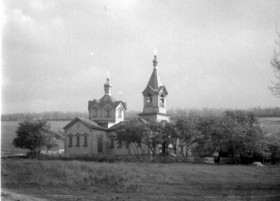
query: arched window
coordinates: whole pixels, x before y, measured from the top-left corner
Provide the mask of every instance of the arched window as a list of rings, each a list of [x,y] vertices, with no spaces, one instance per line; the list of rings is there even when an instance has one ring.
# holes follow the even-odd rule
[[[111,110],[108,106],[105,110],[105,117],[111,117],[111,113],[110,115],[111,111]]]
[[[162,93],[160,96],[160,106],[163,107],[164,107],[164,95]]]
[[[69,136],[69,143],[68,147],[72,147],[73,137],[73,135],[71,134],[67,135]]]
[[[87,147],[88,145],[88,134],[85,133],[84,136],[84,147]]]
[[[152,103],[152,95],[149,94],[146,98],[146,102],[148,103]]]
[[[98,117],[98,107],[97,109],[96,107],[92,109],[92,117]]]
[[[77,134],[76,136],[77,140],[76,143],[76,147],[80,147],[80,134]]]

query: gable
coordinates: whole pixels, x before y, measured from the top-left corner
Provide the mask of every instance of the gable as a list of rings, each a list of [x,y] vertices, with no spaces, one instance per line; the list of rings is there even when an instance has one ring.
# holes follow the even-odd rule
[[[121,110],[125,112],[126,111],[125,104],[124,106],[123,102],[119,102],[118,106],[117,104],[116,106],[116,110]]]
[[[72,133],[70,134],[85,133],[90,133],[91,129],[91,128],[88,127],[81,122],[80,121],[77,121],[73,122],[69,127],[68,125],[67,129],[65,129],[67,132],[67,134]]]
[[[161,92],[164,96],[168,95],[168,93],[165,87],[166,86],[161,86],[159,90],[159,94],[161,94]]]
[[[79,118],[78,117],[74,119],[63,128],[65,130],[67,130],[78,122],[79,122],[85,126],[89,129],[102,130],[106,130],[106,129],[100,126],[96,123],[95,122],[88,119],[85,119]]]
[[[169,94],[168,93],[165,87],[166,86],[161,86],[157,89],[153,89],[151,86],[147,86],[143,92],[141,93],[145,96],[148,96],[150,93],[151,95],[156,94],[163,93],[165,96]]]
[[[156,93],[157,91],[158,90],[154,90],[151,86],[148,85],[142,93],[144,96],[148,96],[150,93],[152,95]]]

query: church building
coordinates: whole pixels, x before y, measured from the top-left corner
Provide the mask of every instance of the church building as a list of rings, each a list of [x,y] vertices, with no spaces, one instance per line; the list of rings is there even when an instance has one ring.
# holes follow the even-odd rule
[[[122,101],[118,101],[112,97],[112,91],[111,93],[112,86],[108,77],[106,82],[104,85],[104,90],[105,94],[102,98],[93,100],[88,102],[89,119],[84,119],[78,117],[74,119],[64,127],[65,133],[65,153],[70,156],[81,155],[109,154],[112,155],[121,155],[128,154],[128,148],[117,144],[115,140],[116,132],[120,125],[125,122],[125,113],[127,109],[126,103]],[[166,114],[166,98],[168,93],[165,87],[162,83],[158,74],[158,63],[156,55],[154,55],[153,65],[154,69],[147,85],[143,92],[144,104],[143,111],[136,120],[144,124],[145,122],[150,121],[155,122],[170,121],[170,116]],[[142,154],[149,154],[149,149],[147,147],[142,150]]]

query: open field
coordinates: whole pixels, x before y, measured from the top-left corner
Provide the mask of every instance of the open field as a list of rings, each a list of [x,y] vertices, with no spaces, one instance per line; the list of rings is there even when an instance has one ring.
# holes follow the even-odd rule
[[[29,199],[64,200],[280,200],[280,166],[263,167],[243,166],[216,165],[196,164],[178,164],[174,163],[170,164],[123,163],[103,163],[68,161],[9,160],[2,160],[2,196],[7,198],[15,193],[15,195],[22,194]]]

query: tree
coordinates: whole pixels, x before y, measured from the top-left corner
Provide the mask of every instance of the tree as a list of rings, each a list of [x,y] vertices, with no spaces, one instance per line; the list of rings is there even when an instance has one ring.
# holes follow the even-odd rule
[[[204,156],[210,156],[216,152],[223,153],[227,153],[227,155],[233,157],[234,159],[239,157],[241,155],[247,155],[254,154],[262,152],[262,141],[263,135],[262,131],[254,114],[242,111],[226,111],[223,116],[211,116],[199,117],[196,126],[197,134],[194,135],[192,152],[195,156],[199,157]]]
[[[176,127],[178,132],[177,135],[179,141],[178,145],[180,149],[180,151],[184,156],[184,147],[186,152],[186,156],[187,156],[191,146],[194,142],[195,136],[198,135],[198,131],[196,128],[196,123],[197,119],[194,115],[193,117],[183,118],[178,119],[178,120],[176,123]]]
[[[142,154],[143,153],[142,146],[141,146],[143,139],[144,134],[145,136],[145,125],[144,123],[139,121],[135,118],[128,121],[123,124],[115,131],[116,133],[116,139],[119,145],[124,144],[127,149],[129,155],[131,152],[130,147],[134,152],[135,154],[139,154],[138,153],[139,148]]]
[[[219,122],[219,133],[220,143],[218,140],[219,147],[220,149],[218,151],[226,152],[235,159],[241,156],[248,156],[253,154],[260,153],[262,148],[262,144],[263,134],[256,117],[255,117],[253,113],[250,113],[242,111],[227,111],[224,115]]]
[[[280,140],[279,138],[269,137],[263,137],[263,153],[266,157],[264,158],[271,160],[272,164],[276,164],[275,163],[280,161]]]
[[[270,87],[270,89],[275,96],[280,98],[280,34],[277,30],[277,33],[278,39],[275,40],[277,47],[278,48],[274,49],[274,53],[272,58],[271,61],[271,65],[274,71],[274,74],[277,80],[275,84],[274,82],[274,86]]]
[[[125,144],[129,154],[130,154],[130,149],[131,147],[135,154],[138,154],[138,150],[139,148],[143,154],[142,144],[147,146],[153,155],[157,154],[156,153],[156,145],[160,145],[162,155],[163,154],[167,154],[168,152],[169,145],[172,144],[175,151],[176,151],[176,147],[177,133],[175,125],[172,123],[165,122],[161,123],[155,122],[143,122],[136,118],[126,122],[116,130],[116,139],[119,144]]]
[[[46,120],[26,120],[24,121],[19,123],[19,125],[16,132],[17,134],[13,141],[13,146],[17,147],[30,150],[31,154],[40,153],[43,147],[47,147],[48,148],[56,146],[55,139],[55,134],[54,132],[50,130],[50,126],[47,122]]]
[[[170,150],[170,148],[174,150],[175,154],[176,154],[177,143],[178,135],[178,131],[174,123],[170,122],[161,122],[163,123],[159,123],[158,126],[160,131],[159,134],[159,143],[161,144],[162,154],[168,154]],[[169,146],[172,145],[172,148]]]
[[[219,118],[221,117],[211,116],[203,116],[198,118],[195,127],[196,125],[196,134],[194,135],[193,144],[194,144],[192,150],[193,155],[197,157],[207,156],[211,156],[217,150],[220,145],[221,140],[219,137],[220,133],[218,132],[219,124],[218,126]]]

